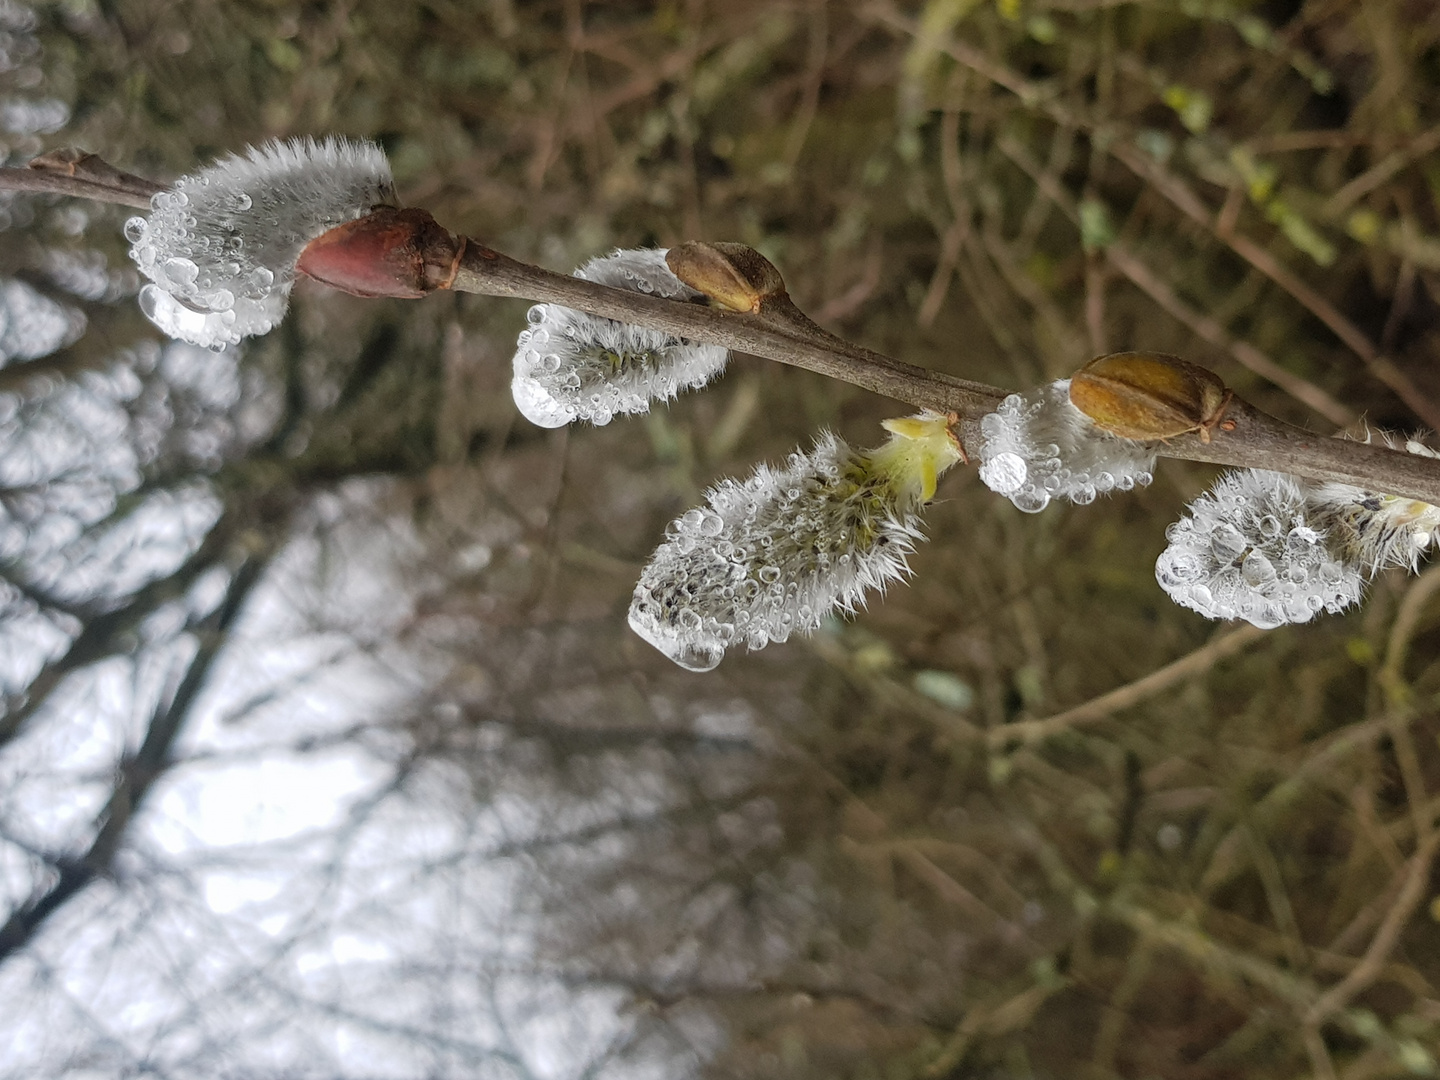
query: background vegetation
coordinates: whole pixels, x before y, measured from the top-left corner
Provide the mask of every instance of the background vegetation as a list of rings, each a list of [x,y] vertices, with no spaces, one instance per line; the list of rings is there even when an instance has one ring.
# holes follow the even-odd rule
[[[287,324],[236,356],[159,346],[128,296],[120,211],[28,196],[0,202],[9,340],[0,377],[4,691],[0,754],[0,1023],[15,1049],[9,1075],[271,1076],[1376,1077],[1435,1074],[1440,1047],[1440,570],[1379,581],[1362,611],[1267,633],[1210,624],[1169,604],[1151,576],[1165,528],[1212,473],[1166,461],[1147,491],[1025,517],[958,468],[943,484],[915,578],[852,623],[690,676],[624,629],[630,588],[665,525],[714,479],[781,456],[825,425],[864,446],[896,406],[811,375],[737,356],[723,382],[642,419],[543,433],[514,415],[508,360],[524,307],[470,296],[368,303],[301,286]],[[1212,367],[1257,406],[1315,428],[1440,426],[1440,11],[1426,0],[1231,3],[1226,0],[750,0],[667,2],[84,0],[1,7],[9,162],[73,144],[160,180],[268,136],[333,132],[377,138],[391,154],[403,200],[505,252],[563,270],[610,248],[719,238],[753,244],[779,265],[798,304],[831,329],[916,363],[1021,390],[1117,348],[1163,349]],[[271,787],[217,786],[213,769],[285,761],[275,791],[334,786],[333,811],[298,831],[264,829]],[[205,808],[255,828],[219,841],[192,822]],[[53,329],[43,348],[19,342],[24,313]]]

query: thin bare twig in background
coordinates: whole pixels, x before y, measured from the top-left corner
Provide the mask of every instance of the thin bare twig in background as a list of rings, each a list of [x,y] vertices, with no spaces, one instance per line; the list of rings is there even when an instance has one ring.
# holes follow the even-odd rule
[[[1357,419],[1356,414],[1316,385],[1284,368],[1250,343],[1234,338],[1215,318],[1193,310],[1150,268],[1117,240],[1103,248],[1106,260],[1168,313],[1206,341],[1225,349],[1242,365],[1278,386],[1340,428],[1348,426]],[[999,148],[1039,186],[1047,188],[1052,200],[1078,229],[1079,212],[1075,202],[1050,173],[1043,171],[1020,143],[1012,139],[1003,139]]]
[[[1095,722],[1150,699],[1186,679],[1204,673],[1220,661],[1239,652],[1267,633],[1250,625],[1224,633],[1202,647],[1140,679],[1051,717],[1008,724],[988,731],[987,738],[993,750],[1015,745],[1031,745],[1076,727]]]
[[[1431,400],[1350,320],[1262,246],[1244,235],[1223,232],[1210,208],[1182,180],[1115,131],[1106,130],[1056,98],[1053,91],[1036,84],[967,43],[954,38],[939,47],[953,59],[1016,95],[1024,105],[1044,113],[1061,126],[1072,126],[1100,136],[1106,151],[1218,240],[1282,288],[1319,319],[1358,356],[1374,376],[1393,391],[1423,422],[1440,430],[1440,404]],[[911,37],[918,32],[914,22],[887,5],[876,4],[867,9],[875,19]]]

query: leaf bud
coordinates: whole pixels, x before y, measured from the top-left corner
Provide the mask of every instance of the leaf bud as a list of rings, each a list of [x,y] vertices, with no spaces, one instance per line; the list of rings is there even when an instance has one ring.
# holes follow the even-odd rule
[[[783,279],[776,267],[755,249],[743,244],[720,242],[712,243],[691,241],[669,249],[665,259],[671,271],[685,284],[702,293],[717,305],[736,312],[758,313],[767,300],[777,299],[786,295]]]
[[[1161,440],[1197,431],[1202,442],[1208,443],[1215,428],[1220,425],[1233,394],[1213,372],[1169,354],[1146,352],[1121,352],[1095,358],[1070,379],[1070,401],[1104,431],[1130,440]]]
[[[296,269],[312,278],[354,296],[372,297],[419,298],[436,289],[449,287],[463,249],[463,241],[439,226],[428,212],[415,208],[378,207],[370,214],[322,233],[302,250]]]

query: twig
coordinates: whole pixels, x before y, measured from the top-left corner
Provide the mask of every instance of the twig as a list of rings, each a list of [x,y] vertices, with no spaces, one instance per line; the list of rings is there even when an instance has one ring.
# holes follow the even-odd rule
[[[1007,394],[1000,388],[921,368],[840,339],[812,322],[782,294],[758,313],[741,313],[617,289],[520,262],[473,241],[459,240],[458,262],[453,246],[436,272],[435,282],[462,292],[557,303],[595,315],[621,320],[804,368],[917,407],[956,413],[959,439],[972,451],[980,446],[980,422]],[[1155,447],[1160,456],[1247,468],[1273,469],[1319,480],[1337,481],[1440,505],[1440,461],[1372,445],[1325,438],[1281,422],[1236,398],[1227,411],[1225,428],[1207,443],[1196,434],[1182,435]],[[109,167],[92,155],[69,151],[31,171],[58,179],[70,194],[85,194],[95,185],[122,203],[159,187]]]
[[[1337,1080],[1334,1064],[1317,1026],[1306,1024],[1302,1030],[1302,1040],[1310,1061],[1315,1080]]]
[[[874,294],[881,282],[883,256],[878,234],[876,234],[865,256],[860,277],[845,291],[827,301],[816,313],[815,318],[822,323],[833,323],[845,320],[861,308]]]
[[[1373,343],[1364,332],[1307,283],[1286,267],[1269,251],[1247,236],[1222,232],[1208,208],[1184,183],[1138,149],[1124,144],[1114,144],[1106,148],[1113,156],[1199,225],[1283,289],[1330,328],[1365,364],[1376,378],[1388,387],[1422,420],[1432,428],[1440,428],[1440,405],[1433,401]]]
[[[1263,636],[1265,632],[1250,625],[1222,634],[1206,645],[1134,682],[1125,685],[1066,711],[1047,718],[1012,723],[991,730],[986,736],[993,750],[1016,745],[1032,745],[1072,728],[1104,719],[1153,697],[1186,679],[1207,671],[1218,662],[1240,651]]]
[[[1136,902],[1115,898],[1104,905],[1104,910],[1156,945],[1162,945],[1180,953],[1201,969],[1228,981],[1257,986],[1267,991],[1299,1013],[1311,1007],[1317,996],[1316,988],[1310,979],[1219,941],[1195,926],[1185,922],[1164,919]]]
[[[773,310],[765,314],[741,313],[612,288],[526,264],[470,240],[454,282],[454,291],[556,303],[592,314],[633,323],[805,368],[921,408],[927,406],[955,413],[972,422],[977,436],[979,418],[995,409],[1006,390],[921,368],[839,339],[810,322],[797,310]]]
[[[1125,973],[1103,1007],[1102,1015],[1094,1041],[1091,1058],[1092,1071],[1097,1075],[1109,1077],[1116,1074],[1115,1061],[1121,1037],[1130,1018],[1131,1010],[1153,967],[1154,955],[1153,939],[1141,937],[1134,945],[1127,960]]]
[[[0,190],[31,191],[67,195],[149,210],[151,196],[167,189],[167,185],[160,184],[115,168],[93,154],[69,148],[52,151],[34,158],[24,167],[0,168]]]
[[[916,320],[921,327],[929,328],[941,310],[964,243],[970,231],[971,222],[968,218],[954,220],[942,237],[940,256],[922,303],[917,313]]]
[[[1315,385],[1282,367],[1251,344],[1232,337],[1217,320],[1193,310],[1140,259],[1117,242],[1103,248],[1107,261],[1150,297],[1164,310],[1205,340],[1228,351],[1238,362],[1280,387],[1342,429],[1355,421],[1355,414]],[[1032,160],[1023,145],[1012,139],[1002,139],[999,148],[1041,188],[1078,229],[1079,213],[1074,201],[1053,176]]]
[[[1410,645],[1419,627],[1419,622],[1429,601],[1440,588],[1440,565],[1428,569],[1409,586],[1399,608],[1388,639],[1384,663],[1377,676],[1392,700],[1402,696],[1400,692],[1403,682],[1403,668],[1408,655]]]
[[[1131,282],[1151,297],[1155,303],[1201,338],[1226,351],[1238,362],[1256,374],[1271,382],[1340,428],[1347,427],[1357,419],[1356,414],[1316,385],[1283,367],[1249,342],[1234,337],[1215,319],[1191,308],[1143,262],[1117,243],[1105,248],[1106,259]]]
[[[1042,1005],[1052,996],[1070,986],[1069,979],[1057,978],[1052,981],[1038,982],[992,1006],[986,1005],[972,1006],[936,1058],[924,1067],[922,1075],[929,1080],[955,1075],[958,1067],[967,1055],[975,1039],[982,1035],[999,1036],[1028,1024]]]
[[[1041,111],[1062,127],[1072,126],[1101,137],[1096,142],[1181,211],[1282,288],[1330,328],[1357,355],[1376,378],[1392,390],[1423,422],[1440,430],[1440,405],[1432,401],[1350,320],[1258,243],[1242,235],[1223,233],[1210,209],[1184,182],[1114,131],[1090,120],[1057,99],[1047,90],[963,41],[954,39],[938,47],[954,60],[1015,94],[1025,106]],[[917,33],[915,22],[886,6],[877,4],[867,8],[873,18],[912,37]]]
[[[959,120],[965,96],[966,72],[958,68],[950,83],[940,129],[940,162],[944,188],[952,217],[951,223],[943,235],[940,256],[930,284],[916,317],[920,326],[929,327],[938,315],[946,296],[971,226],[972,209],[964,191],[964,174],[959,152]]]
[[[1312,1005],[1305,1017],[1306,1024],[1317,1026],[1327,1020],[1380,975],[1404,928],[1425,893],[1437,852],[1440,848],[1440,832],[1432,832],[1428,838],[1412,855],[1404,883],[1394,904],[1387,913],[1359,964],[1343,979],[1328,990]]]
[[[804,368],[917,407],[957,413],[960,439],[971,450],[980,446],[979,422],[1006,396],[1005,390],[919,367],[844,341],[818,327],[791,305],[779,305],[761,314],[741,313],[612,288],[514,260],[469,240],[452,287],[457,291],[562,304],[588,313],[633,323]],[[1159,456],[1246,468],[1273,469],[1315,479],[1335,481],[1440,504],[1440,461],[1369,444],[1331,439],[1288,425],[1236,398],[1226,414],[1227,430],[1205,443],[1194,433],[1157,445]]]
[[[1321,207],[1320,216],[1331,220],[1336,219],[1356,201],[1412,162],[1425,156],[1440,148],[1440,126],[1436,126],[1420,134],[1338,189]]]
[[[232,625],[257,584],[274,548],[253,554],[234,570],[221,605],[192,628],[198,646],[173,694],[154,711],[142,746],[123,762],[110,799],[98,819],[94,837],[85,853],[64,860],[56,877],[13,911],[0,930],[0,963],[24,947],[57,911],[101,876],[110,872],[114,856],[128,825],[165,770],[165,765],[179,732],[194,703],[206,685]]]
[[[1270,820],[1272,815],[1292,806],[1297,795],[1313,777],[1320,775],[1345,755],[1365,747],[1390,732],[1390,720],[1387,714],[1347,726],[1323,739],[1316,748],[1251,807],[1251,822],[1260,827]],[[1209,862],[1196,887],[1197,892],[1203,894],[1210,892],[1226,879],[1239,862],[1243,837],[1238,824],[1231,828],[1215,846]]]

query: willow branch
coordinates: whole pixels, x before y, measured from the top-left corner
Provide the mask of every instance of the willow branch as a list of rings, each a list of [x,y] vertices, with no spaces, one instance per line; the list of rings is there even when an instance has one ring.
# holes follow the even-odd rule
[[[473,241],[454,238],[436,227],[432,235],[440,237],[437,265],[426,265],[427,290],[442,286],[461,292],[553,303],[800,367],[911,405],[957,414],[957,435],[973,455],[981,444],[980,421],[1008,395],[1003,389],[922,368],[838,338],[813,323],[784,296],[755,313],[738,312],[617,289],[521,262]],[[1336,481],[1440,505],[1440,461],[1363,443],[1332,439],[1283,423],[1236,398],[1226,414],[1226,424],[1206,443],[1196,434],[1181,435],[1155,446],[1160,456],[1245,468],[1275,469],[1316,480]],[[0,188],[52,191],[141,207],[163,186],[117,169],[92,154],[65,149],[44,155],[23,169],[0,169]]]
[[[526,264],[470,240],[452,286],[455,291],[556,303],[592,314],[624,321],[804,368],[918,407],[932,407],[974,418],[993,411],[1008,392],[998,388],[928,370],[839,339],[810,322],[791,304],[763,314],[740,313],[613,288]]]
[[[50,151],[33,159],[26,166],[0,168],[0,190],[26,191],[66,195],[149,210],[151,196],[168,187],[111,166],[96,155],[69,148]]]
[[[993,411],[1008,391],[913,365],[841,340],[813,324],[790,304],[761,314],[736,312],[617,289],[526,264],[469,241],[451,287],[456,291],[560,304],[592,314],[636,324],[796,366],[835,378],[912,406],[957,413],[959,437],[972,454],[980,447],[980,418]],[[1155,444],[1159,456],[1245,468],[1273,469],[1321,481],[1334,481],[1440,504],[1440,461],[1363,443],[1329,438],[1285,423],[1236,398],[1226,412],[1227,430],[1217,430],[1207,444],[1195,433]]]

